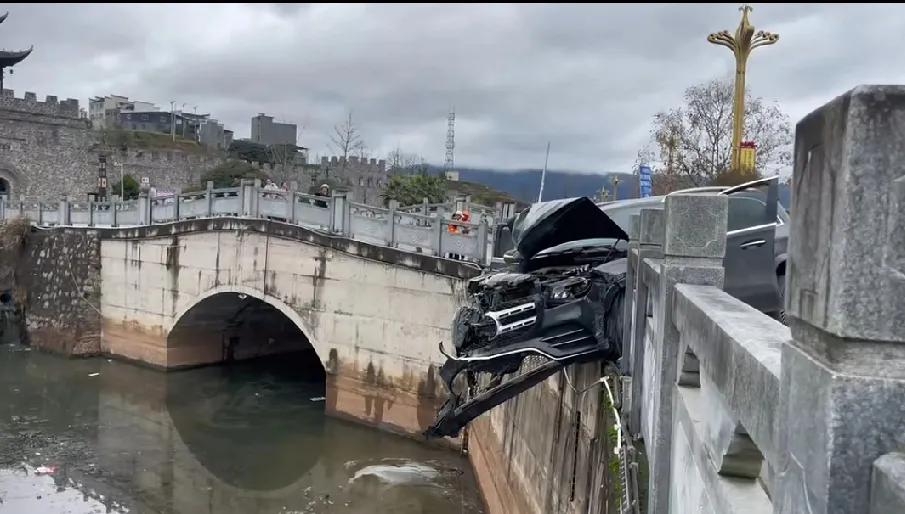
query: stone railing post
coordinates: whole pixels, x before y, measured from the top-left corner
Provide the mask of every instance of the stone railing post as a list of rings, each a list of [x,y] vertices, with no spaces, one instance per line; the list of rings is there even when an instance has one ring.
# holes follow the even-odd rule
[[[388,247],[396,247],[396,210],[399,206],[399,202],[395,200],[390,200],[388,205],[387,220],[387,224],[386,243]]]
[[[247,197],[245,183],[246,182],[244,179],[240,179],[237,196],[238,196],[238,210],[237,215],[240,217],[245,217],[248,211],[246,207]]]
[[[213,181],[207,181],[206,186],[205,201],[206,199],[206,217],[211,218],[213,215],[213,206],[214,196],[213,192],[214,190],[214,185]]]
[[[490,256],[493,250],[488,248],[488,237],[490,232],[486,217],[481,217],[479,221],[477,237],[477,253],[476,257],[479,264],[484,265],[489,265],[490,261]]]
[[[434,230],[432,246],[435,256],[441,257],[442,240],[446,229],[444,226],[444,218],[438,212],[434,220],[433,230]]]
[[[71,224],[70,205],[68,197],[63,196],[59,202],[58,213],[59,224],[63,226],[67,226]]]
[[[138,220],[138,225],[143,226],[150,225],[151,203],[147,191],[141,191],[137,200]]]
[[[673,300],[676,284],[713,285],[722,288],[724,276],[722,263],[726,248],[728,198],[723,195],[676,194],[665,197],[663,256],[660,268],[658,299],[659,310],[656,314],[656,339],[653,343],[653,355],[648,360],[655,368],[643,373],[652,375],[653,391],[653,418],[651,422],[651,440],[645,442],[648,450],[649,468],[649,514],[669,513],[669,499],[673,430],[673,397],[679,370],[678,363],[682,361],[685,350],[681,348],[673,308]],[[656,223],[642,211],[641,232],[645,233],[645,220]]]
[[[174,221],[179,222],[181,217],[180,200],[181,202],[182,189],[177,187],[174,192]]]
[[[288,193],[286,196],[288,202],[287,211],[287,222],[291,223],[295,223],[296,213],[296,196],[298,189],[298,181],[291,181],[290,184]]]
[[[333,204],[333,213],[332,217],[333,221],[332,231],[338,234],[347,235],[349,230],[349,222],[348,215],[350,214],[349,203],[345,192],[340,192],[338,193],[334,193],[332,198]]]
[[[625,288],[626,286],[623,319],[623,337],[621,367],[623,374],[631,376],[633,367],[632,358],[632,338],[631,340],[633,317],[633,306],[635,301],[637,301],[636,295],[635,278],[635,252],[637,252],[640,220],[640,215],[632,215],[629,233],[629,238],[628,253],[626,261],[627,266],[626,273]]]
[[[634,434],[639,434],[641,430],[641,420],[640,415],[643,402],[641,401],[644,367],[644,344],[649,312],[649,296],[651,292],[643,279],[643,267],[644,259],[653,258],[662,258],[665,227],[664,211],[660,209],[642,209],[638,219],[638,234],[636,267],[634,279],[634,301],[631,305],[633,321],[631,325],[631,333],[629,337],[632,375],[632,392],[631,413],[629,425]]]
[[[782,349],[781,398],[777,431],[781,457],[776,467],[774,504],[776,514],[880,514],[869,510],[871,468],[875,460],[888,452],[901,451],[905,442],[905,226],[905,172],[900,164],[905,158],[905,86],[859,86],[811,113],[797,124],[792,194],[794,208],[790,224],[787,309],[792,341]]]
[[[87,204],[88,216],[88,226],[93,227],[95,223],[94,219],[95,217],[95,203],[93,197],[89,197],[89,200]]]
[[[119,195],[111,195],[111,199],[109,204],[109,208],[111,221],[111,227],[117,227],[117,206],[121,201]]]
[[[253,218],[258,218],[260,215],[260,204],[262,189],[262,183],[260,179],[254,179],[252,187],[253,195],[252,193],[251,212],[248,214]]]

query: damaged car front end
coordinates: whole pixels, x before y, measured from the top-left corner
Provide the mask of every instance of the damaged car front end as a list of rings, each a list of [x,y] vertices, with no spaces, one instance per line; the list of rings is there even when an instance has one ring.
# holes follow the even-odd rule
[[[586,197],[535,204],[516,219],[512,230],[515,246],[511,270],[486,274],[471,280],[467,286],[468,301],[458,310],[453,325],[452,355],[440,344],[447,361],[440,369],[440,376],[449,390],[449,398],[441,409],[435,422],[425,433],[430,437],[457,436],[461,429],[480,414],[535,385],[569,364],[599,360],[617,361],[621,350],[622,316],[625,283],[627,234]],[[533,356],[532,365],[523,365],[525,359]]]

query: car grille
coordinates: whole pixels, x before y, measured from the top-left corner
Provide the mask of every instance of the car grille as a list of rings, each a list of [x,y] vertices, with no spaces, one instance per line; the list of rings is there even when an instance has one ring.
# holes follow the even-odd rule
[[[496,324],[496,334],[497,336],[520,330],[527,327],[532,326],[536,323],[536,307],[534,303],[526,303],[498,311],[487,312],[487,316],[494,320]]]

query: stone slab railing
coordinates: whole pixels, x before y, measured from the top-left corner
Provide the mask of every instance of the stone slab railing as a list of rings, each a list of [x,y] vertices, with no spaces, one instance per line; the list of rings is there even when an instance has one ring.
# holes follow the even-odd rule
[[[226,216],[270,219],[303,226],[374,244],[384,245],[404,250],[470,261],[482,264],[487,263],[490,231],[485,220],[475,223],[464,223],[437,216],[428,216],[402,212],[392,208],[384,208],[355,203],[341,193],[328,197],[312,196],[295,191],[269,190],[261,187],[260,181],[246,181],[239,187],[214,189],[211,182],[204,191],[151,197],[144,193],[136,200],[97,202],[74,202],[64,198],[55,204],[36,202],[11,202],[0,195],[0,220],[24,217],[41,226],[119,227],[152,225],[185,220]]]
[[[622,406],[629,434],[646,450],[649,465],[646,506],[634,505],[624,512],[659,514],[675,512],[809,514],[873,514],[905,512],[905,457],[900,453],[905,445],[905,272],[905,179],[897,163],[905,158],[905,86],[858,87],[806,117],[797,127],[789,258],[787,270],[787,327],[723,292],[727,199],[723,196],[669,195],[663,211],[644,210],[632,223],[633,241],[630,250],[622,368],[631,383]]]

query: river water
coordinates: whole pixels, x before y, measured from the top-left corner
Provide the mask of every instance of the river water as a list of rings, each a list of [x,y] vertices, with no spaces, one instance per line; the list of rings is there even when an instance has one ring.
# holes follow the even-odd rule
[[[483,512],[472,472],[465,458],[457,453],[324,416],[324,381],[304,363],[288,357],[165,373],[103,358],[75,360],[39,353],[21,345],[0,345],[0,514],[133,512],[202,514],[313,513],[473,514]]]

